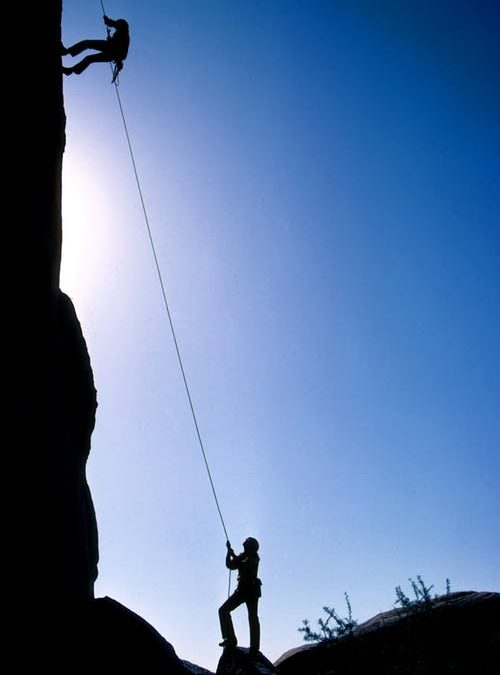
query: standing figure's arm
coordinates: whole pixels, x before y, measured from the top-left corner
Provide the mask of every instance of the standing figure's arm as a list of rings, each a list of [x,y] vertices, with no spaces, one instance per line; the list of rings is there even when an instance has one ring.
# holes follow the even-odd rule
[[[239,556],[236,556],[231,546],[229,540],[226,544],[227,548],[226,559],[225,564],[228,569],[237,569]]]

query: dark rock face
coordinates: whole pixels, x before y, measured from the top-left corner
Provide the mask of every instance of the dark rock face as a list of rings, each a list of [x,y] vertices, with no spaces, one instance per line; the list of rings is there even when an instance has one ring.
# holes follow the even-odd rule
[[[225,648],[218,664],[216,675],[272,675],[278,673],[272,663],[260,652],[253,656],[248,649],[240,648]]]
[[[493,675],[497,673],[500,660],[500,594],[465,592],[441,598],[430,611],[403,616],[396,610],[380,614],[358,627],[351,636],[333,642],[303,646],[285,653],[275,664],[280,675],[364,675],[368,672],[390,675]]]
[[[50,673],[144,673],[148,675],[189,675],[182,662],[177,656],[172,646],[149,624],[136,614],[110,598],[106,597],[87,602],[77,610],[51,621],[51,630],[37,650],[37,663],[44,663]],[[20,667],[19,672],[29,672],[24,669],[25,662],[18,660]]]
[[[22,271],[28,276],[30,292],[43,295],[57,289],[59,280],[62,235],[61,224],[61,208],[62,160],[65,141],[65,116],[63,102],[60,49],[62,0],[40,0],[25,7],[18,5],[12,25],[22,26],[20,53],[25,55],[31,66],[28,71],[18,70],[19,98],[17,109],[20,113],[16,120],[18,128],[12,130],[15,140],[14,151],[23,163],[22,173],[19,177],[25,196],[22,206],[22,230],[24,246],[23,254],[27,255],[29,264]],[[36,78],[36,86],[26,81],[27,73]]]
[[[96,411],[96,395],[87,347],[71,300],[59,290],[59,279],[62,233],[61,207],[62,163],[65,140],[65,130],[60,49],[62,4],[60,0],[40,0],[27,8],[20,5],[13,11],[18,14],[16,25],[22,26],[22,50],[32,61],[31,75],[36,75],[36,87],[26,81],[25,74],[19,69],[18,109],[23,112],[15,122],[13,136],[17,141],[14,152],[22,169],[17,178],[23,193],[17,204],[21,257],[18,262],[21,282],[11,323],[13,338],[12,352],[16,365],[17,396],[13,396],[16,421],[13,452],[9,452],[9,476],[16,488],[16,518],[9,543],[11,577],[19,592],[37,606],[65,612],[70,606],[93,599],[93,586],[97,571],[97,530],[94,512],[85,476],[85,468]]]
[[[90,493],[86,480],[85,469],[90,449],[91,434],[94,428],[97,403],[90,360],[81,328],[73,305],[69,297],[60,292],[58,296],[59,357],[60,375],[61,446],[63,454],[59,460],[65,476],[65,489],[62,497],[60,526],[63,534],[61,555],[69,562],[67,573],[71,579],[66,593],[75,588],[79,597],[93,598],[93,585],[97,575],[98,547],[96,518]]]
[[[170,675],[189,675],[183,664],[177,656],[173,647],[149,624],[139,616],[111,598],[106,597],[95,600],[89,605],[85,616],[86,622],[82,633],[84,640],[82,645],[85,649],[87,664],[87,672],[130,673],[140,673]]]

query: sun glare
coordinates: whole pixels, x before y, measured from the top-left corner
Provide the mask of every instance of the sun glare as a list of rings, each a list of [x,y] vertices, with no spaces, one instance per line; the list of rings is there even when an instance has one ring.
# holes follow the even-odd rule
[[[61,275],[61,287],[69,293],[81,296],[92,293],[98,276],[97,271],[103,268],[110,253],[110,212],[105,197],[90,176],[86,175],[85,170],[70,161],[64,164],[62,201],[63,235]]]

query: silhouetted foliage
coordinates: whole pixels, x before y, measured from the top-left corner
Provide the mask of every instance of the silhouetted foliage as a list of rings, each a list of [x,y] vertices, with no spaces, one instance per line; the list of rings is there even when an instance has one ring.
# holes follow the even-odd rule
[[[440,596],[436,595],[432,596],[430,591],[435,587],[432,585],[427,587],[423,581],[421,576],[417,574],[417,581],[409,579],[415,597],[412,599],[405,594],[399,585],[395,589],[397,598],[395,605],[400,605],[400,611],[404,616],[418,614],[427,611],[431,609],[435,601]],[[451,588],[449,579],[446,579],[446,595],[450,595]]]
[[[348,612],[346,617],[339,616],[333,607],[324,606],[323,610],[326,614],[326,620],[320,617],[317,622],[319,630],[314,631],[311,627],[309,620],[302,620],[303,626],[298,628],[298,631],[303,633],[303,640],[309,642],[329,642],[352,634],[354,630],[358,625],[357,621],[352,618],[352,610],[348,594],[344,593]],[[400,605],[399,610],[402,616],[414,616],[431,610],[438,595],[431,596],[431,591],[435,586],[426,586],[421,576],[417,575],[416,580],[409,579],[415,598],[408,597],[399,585],[395,589],[397,599],[394,605]],[[446,596],[450,595],[451,590],[450,581],[446,578]]]
[[[319,618],[317,622],[319,627],[319,631],[313,631],[308,620],[304,618],[302,627],[297,629],[304,634],[303,639],[309,642],[325,642],[332,641],[345,636],[351,635],[358,622],[352,618],[352,610],[349,598],[346,592],[345,595],[348,613],[347,617],[340,617],[333,607],[324,606],[323,609],[327,616],[326,620]]]

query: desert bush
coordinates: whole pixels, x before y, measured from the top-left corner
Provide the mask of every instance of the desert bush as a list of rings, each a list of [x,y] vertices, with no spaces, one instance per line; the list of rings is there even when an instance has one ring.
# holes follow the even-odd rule
[[[326,620],[320,617],[317,622],[320,630],[313,631],[307,618],[303,620],[303,626],[298,628],[298,631],[303,633],[303,640],[309,642],[326,642],[335,640],[339,638],[351,635],[358,622],[352,618],[352,610],[348,594],[344,593],[348,612],[346,617],[341,617],[336,611],[334,607],[323,606],[323,610],[326,614]]]

